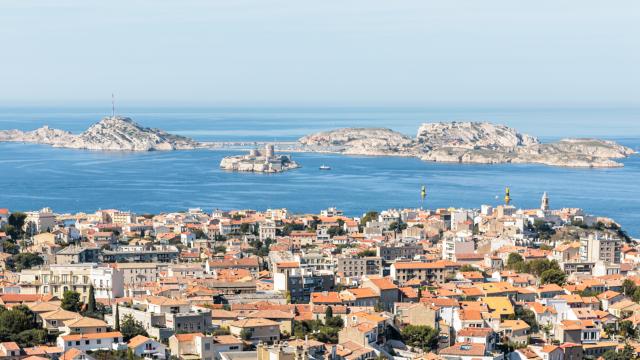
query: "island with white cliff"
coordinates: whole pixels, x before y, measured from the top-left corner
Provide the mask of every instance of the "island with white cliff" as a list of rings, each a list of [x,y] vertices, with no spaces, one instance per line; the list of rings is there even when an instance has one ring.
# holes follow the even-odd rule
[[[80,134],[74,134],[65,130],[54,129],[44,126],[32,131],[10,130],[0,130],[0,142],[14,142],[33,143],[50,145],[54,147],[80,149],[110,151],[161,151],[194,149],[199,146],[198,142],[186,137],[171,134],[159,129],[146,128],[141,126],[128,117],[109,116],[92,125],[86,130]]]
[[[439,122],[421,124],[415,139],[387,128],[346,128],[321,132],[305,136],[299,139],[300,151],[339,153],[352,155],[396,156],[415,157],[425,161],[492,164],[503,163],[536,163],[554,166],[571,167],[620,167],[624,164],[614,160],[627,157],[635,153],[632,149],[611,141],[595,139],[565,139],[550,143],[542,143],[535,137],[520,133],[510,127],[483,122]]]
[[[636,151],[612,141],[596,139],[563,139],[555,142],[543,143],[533,136],[521,133],[511,127],[484,122],[436,122],[421,124],[414,138],[387,128],[345,128],[315,133],[303,137],[292,143],[277,143],[279,148],[292,152],[319,152],[352,155],[390,156],[416,157],[424,161],[487,164],[510,163],[533,163],[565,167],[597,168],[622,167],[622,163],[615,160],[631,156]],[[198,142],[189,138],[168,133],[162,130],[142,127],[129,118],[113,115],[103,119],[83,132],[78,134],[45,126],[32,131],[10,130],[0,130],[0,142],[17,142],[47,144],[54,147],[110,151],[147,151],[188,150],[200,148],[217,149],[254,147],[257,143]],[[219,165],[223,169],[235,171],[275,173],[297,168],[298,164],[292,160],[290,155],[274,155],[274,143],[264,143],[265,151],[251,150],[249,154],[225,157]]]

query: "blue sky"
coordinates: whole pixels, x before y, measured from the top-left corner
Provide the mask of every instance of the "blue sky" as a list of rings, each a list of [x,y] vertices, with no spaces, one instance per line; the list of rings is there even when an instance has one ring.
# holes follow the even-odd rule
[[[124,1],[4,0],[0,3],[0,104],[51,104],[70,105],[109,102],[112,90],[126,104],[225,105],[246,104],[267,105],[365,105],[492,104],[633,105],[640,104],[640,1],[550,0],[527,1],[505,0],[411,0],[367,0],[277,1],[258,0],[200,1],[132,0]]]

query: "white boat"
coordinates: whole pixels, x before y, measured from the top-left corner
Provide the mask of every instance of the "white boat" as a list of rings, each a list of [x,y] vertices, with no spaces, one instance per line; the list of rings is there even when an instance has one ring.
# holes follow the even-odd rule
[[[324,165],[322,165],[318,168],[321,170],[331,170],[331,167],[323,164]]]

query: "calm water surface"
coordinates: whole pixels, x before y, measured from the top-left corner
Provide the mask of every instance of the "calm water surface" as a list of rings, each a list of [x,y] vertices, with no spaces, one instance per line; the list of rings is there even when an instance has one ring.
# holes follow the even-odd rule
[[[571,169],[532,165],[470,165],[425,163],[416,159],[345,156],[321,154],[293,154],[303,168],[277,175],[232,173],[219,170],[218,165],[221,158],[238,152],[205,150],[138,153],[116,153],[60,149],[40,145],[0,143],[0,207],[27,210],[50,206],[57,212],[92,211],[101,208],[117,208],[139,212],[155,212],[181,210],[191,207],[235,209],[242,208],[261,209],[283,207],[299,212],[316,211],[331,206],[342,208],[350,215],[358,215],[370,209],[419,206],[419,188],[426,183],[429,193],[425,204],[430,207],[477,207],[481,204],[499,204],[505,186],[511,186],[515,206],[538,207],[543,191],[550,193],[552,207],[582,207],[591,213],[616,218],[633,236],[640,237],[640,157],[636,156],[623,160],[625,167],[618,169]],[[640,110],[636,109],[455,109],[232,109],[155,109],[133,108],[120,111],[146,126],[156,127],[204,141],[227,140],[292,140],[310,132],[340,127],[375,126],[388,127],[414,136],[420,123],[427,121],[472,120],[504,123],[540,137],[544,141],[570,136],[588,136],[612,139],[640,150]],[[0,108],[0,129],[34,129],[45,124],[79,133],[100,118],[104,111],[91,109]],[[332,171],[318,171],[320,164],[331,165]]]

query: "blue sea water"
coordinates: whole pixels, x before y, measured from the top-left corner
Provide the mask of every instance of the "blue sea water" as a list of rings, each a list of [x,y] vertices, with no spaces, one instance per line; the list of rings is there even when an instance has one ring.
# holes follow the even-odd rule
[[[286,173],[272,175],[224,172],[218,168],[221,157],[239,152],[206,150],[136,153],[122,153],[59,149],[33,144],[0,143],[0,206],[18,210],[30,210],[48,206],[59,212],[92,211],[101,208],[117,208],[142,213],[184,210],[190,207],[234,209],[248,208],[259,209],[286,207],[295,212],[315,212],[330,206],[341,208],[351,215],[359,215],[367,210],[397,207],[416,207],[420,205],[419,190],[424,183],[428,189],[426,207],[478,207],[482,204],[499,204],[505,187],[510,186],[514,204],[523,207],[538,207],[543,191],[549,192],[552,207],[582,207],[589,213],[615,218],[633,236],[640,237],[640,155],[622,160],[626,167],[613,169],[572,169],[533,165],[468,165],[424,162],[409,158],[345,156],[325,154],[292,154],[303,167]],[[595,137],[611,139],[640,150],[640,109],[605,109],[436,108],[430,109],[357,108],[194,108],[131,108],[118,111],[145,126],[156,127],[204,141],[248,141],[293,140],[307,133],[339,127],[388,127],[413,136],[421,122],[459,120],[490,121],[509,125],[548,141],[563,137]],[[107,110],[84,108],[0,108],[0,129],[34,129],[43,125],[79,132],[100,119]],[[331,165],[332,171],[318,171],[320,164]]]

